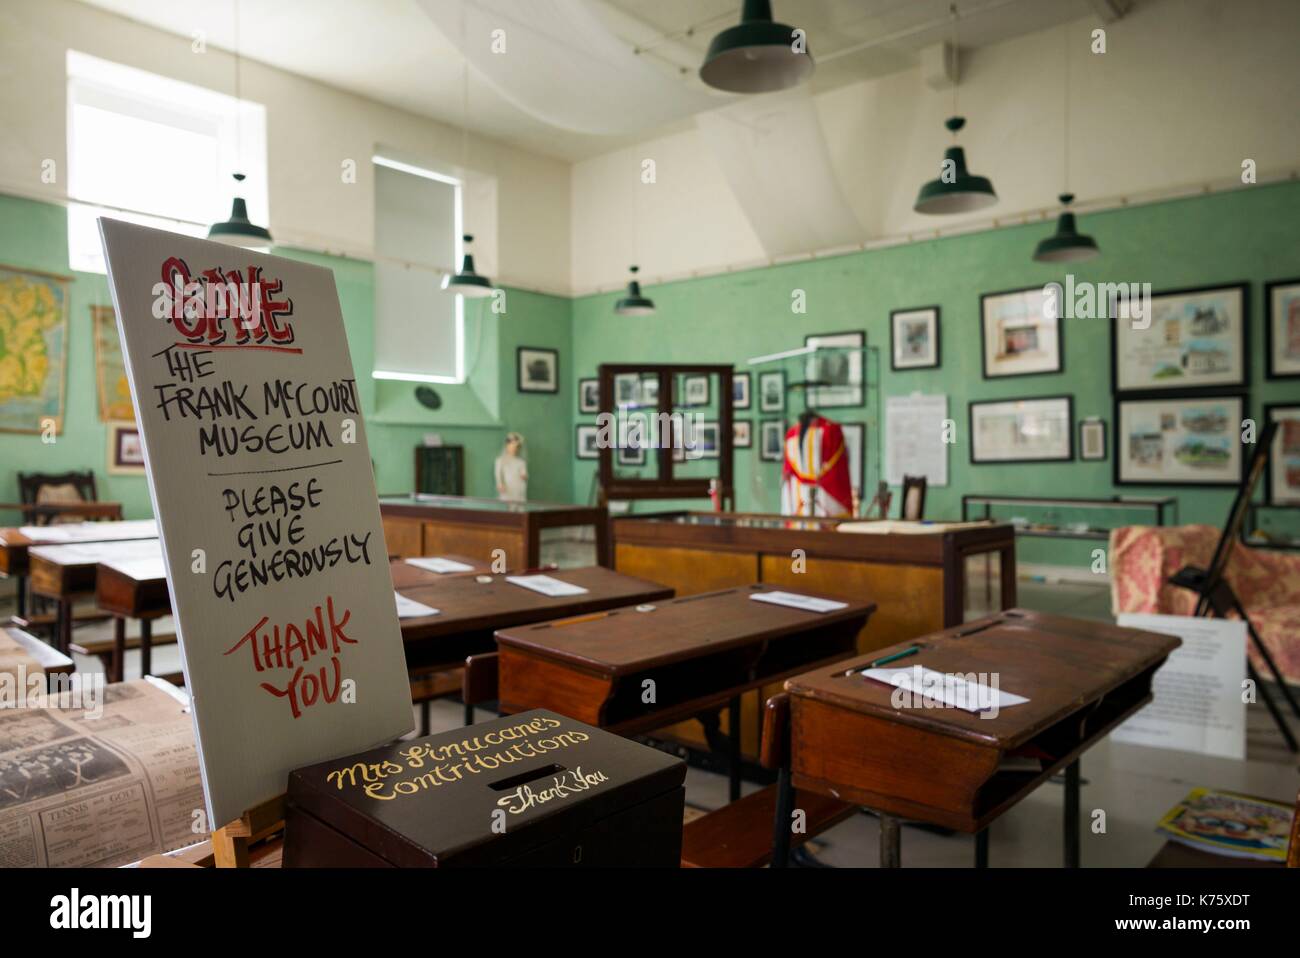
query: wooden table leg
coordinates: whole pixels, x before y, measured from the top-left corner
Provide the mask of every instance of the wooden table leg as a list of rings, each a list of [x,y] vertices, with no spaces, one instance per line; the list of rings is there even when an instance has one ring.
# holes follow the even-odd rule
[[[16,577],[16,614],[19,619],[26,619],[27,592],[27,578],[24,574]]]
[[[609,538],[610,530],[608,516],[605,522],[594,522],[597,564],[608,568],[613,568],[609,545]]]
[[[788,868],[791,839],[791,818],[793,811],[794,790],[789,769],[781,768],[778,773],[778,787],[773,826],[773,854],[771,864],[772,868]]]
[[[474,724],[474,705],[468,702],[464,704],[464,725],[469,726]]]
[[[988,865],[989,839],[988,826],[975,834],[975,867],[978,869],[986,869]]]
[[[141,676],[152,674],[151,660],[152,620],[145,618],[141,618],[141,640],[140,644],[141,664]]]
[[[1079,817],[1080,795],[1080,761],[1077,759],[1065,768],[1065,784],[1063,832],[1064,868],[1078,868],[1080,864],[1080,826]]]
[[[60,598],[57,603],[57,629],[56,648],[67,656],[71,644],[73,615],[73,606],[71,600]]]
[[[896,868],[900,867],[901,852],[900,847],[900,824],[898,819],[892,815],[880,814],[880,868]]]
[[[124,617],[114,615],[114,637],[113,674],[112,681],[120,682],[124,681],[126,645],[126,621]]]
[[[741,796],[741,696],[733,696],[730,701],[729,708],[728,738],[729,758],[729,801],[736,802]]]

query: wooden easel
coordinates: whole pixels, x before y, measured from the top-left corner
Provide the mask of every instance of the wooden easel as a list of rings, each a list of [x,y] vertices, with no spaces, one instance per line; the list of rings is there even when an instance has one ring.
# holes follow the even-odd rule
[[[283,829],[285,816],[285,795],[279,795],[244,812],[240,818],[213,832],[211,838],[213,866],[219,868],[250,868],[250,847]]]

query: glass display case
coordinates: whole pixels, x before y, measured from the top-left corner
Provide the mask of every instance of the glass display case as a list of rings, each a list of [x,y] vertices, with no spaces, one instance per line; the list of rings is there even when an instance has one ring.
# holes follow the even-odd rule
[[[1178,523],[1178,503],[1175,497],[1143,497],[1063,498],[986,495],[964,495],[962,499],[962,520],[986,519],[1009,523],[1019,536],[1035,538],[1058,538],[1108,541],[1111,530],[1130,525],[1165,525]]]
[[[1300,550],[1300,505],[1277,505],[1265,503],[1250,503],[1242,533],[1243,542],[1251,547],[1293,550]]]

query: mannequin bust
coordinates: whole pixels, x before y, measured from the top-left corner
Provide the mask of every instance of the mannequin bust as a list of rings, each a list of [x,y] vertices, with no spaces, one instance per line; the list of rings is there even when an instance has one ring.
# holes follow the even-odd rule
[[[518,432],[511,432],[507,434],[504,448],[495,461],[494,470],[496,486],[499,498],[505,501],[522,502],[527,499],[527,464],[522,455],[524,439]]]

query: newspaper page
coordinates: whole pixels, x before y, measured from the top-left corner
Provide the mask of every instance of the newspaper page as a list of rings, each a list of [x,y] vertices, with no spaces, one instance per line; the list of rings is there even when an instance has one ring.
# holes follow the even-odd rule
[[[0,867],[114,867],[197,842],[207,835],[204,804],[192,723],[183,691],[165,691],[160,680],[143,679],[102,686],[91,707],[66,691],[39,707],[0,709]]]

